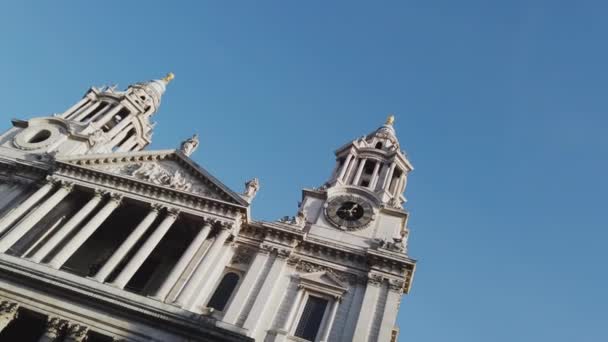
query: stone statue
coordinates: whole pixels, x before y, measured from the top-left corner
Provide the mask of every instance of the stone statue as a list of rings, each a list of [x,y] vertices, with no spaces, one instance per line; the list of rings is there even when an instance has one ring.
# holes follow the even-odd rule
[[[187,156],[191,156],[191,155],[197,148],[199,144],[199,139],[197,134],[194,134],[191,138],[187,139],[181,143],[180,150],[183,153]]]
[[[257,178],[253,178],[245,183],[245,190],[242,196],[247,202],[251,203],[251,202],[256,195],[260,187],[259,179]]]

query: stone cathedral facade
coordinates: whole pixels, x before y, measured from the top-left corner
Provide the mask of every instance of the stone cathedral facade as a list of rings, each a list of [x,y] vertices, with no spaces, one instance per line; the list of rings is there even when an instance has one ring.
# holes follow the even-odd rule
[[[397,140],[392,117],[380,128],[337,149],[336,166],[324,186],[302,190],[302,199],[295,215],[274,222],[256,221],[249,208],[260,186],[257,179],[248,180],[242,193],[231,190],[189,157],[199,144],[197,135],[184,141],[178,149],[148,150],[154,125],[152,121],[172,74],[163,79],[133,84],[123,91],[111,87],[91,88],[81,100],[61,114],[12,121],[12,128],[0,135],[0,341],[397,341],[396,320],[402,295],[409,292],[416,262],[407,256],[408,213],[403,207],[407,175],[413,169]]]

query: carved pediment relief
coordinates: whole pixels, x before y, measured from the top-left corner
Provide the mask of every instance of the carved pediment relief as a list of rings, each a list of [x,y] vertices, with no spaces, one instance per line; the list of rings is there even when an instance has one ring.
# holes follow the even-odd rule
[[[98,165],[93,168],[107,172],[119,174],[152,183],[156,185],[165,186],[177,190],[189,192],[211,198],[221,199],[221,197],[206,185],[181,168],[177,163],[169,161],[157,161],[155,162],[148,162],[121,164]]]
[[[105,154],[91,155],[81,158],[67,158],[59,161],[77,165],[83,167],[153,184],[159,186],[219,200],[242,205],[247,203],[196,164],[175,153],[164,153],[152,154],[148,152],[136,152],[131,154],[109,155]]]

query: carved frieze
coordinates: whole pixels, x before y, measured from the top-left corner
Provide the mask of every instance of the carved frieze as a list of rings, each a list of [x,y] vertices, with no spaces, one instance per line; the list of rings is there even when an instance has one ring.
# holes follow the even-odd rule
[[[94,167],[104,171],[118,174],[149,182],[153,184],[163,186],[182,191],[189,192],[211,198],[222,199],[199,180],[186,173],[177,163],[157,161],[158,162],[146,162],[127,164],[117,164],[99,165]]]
[[[236,253],[233,257],[231,263],[233,264],[237,264],[246,265],[250,264],[253,259],[255,255],[255,251],[253,249],[245,247],[239,247],[236,252]]]
[[[297,262],[296,267],[297,270],[303,272],[308,273],[324,271],[333,275],[334,277],[342,282],[346,282],[353,283],[358,279],[356,275],[340,271],[334,269],[326,266],[316,264],[306,261],[300,260],[302,261]]]

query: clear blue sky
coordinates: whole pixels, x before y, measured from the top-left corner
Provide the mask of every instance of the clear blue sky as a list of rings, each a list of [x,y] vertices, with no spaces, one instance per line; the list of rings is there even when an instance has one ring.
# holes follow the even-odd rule
[[[389,111],[397,113],[396,130],[416,169],[410,176],[407,194],[411,220],[410,255],[420,260],[411,294],[403,300],[399,317],[402,341],[428,342],[608,341],[608,278],[606,274],[608,229],[605,216],[607,200],[608,56],[608,8],[605,1],[433,1],[382,1],[226,1],[178,3],[174,1],[51,1],[0,5],[0,124],[8,129],[10,117],[24,118],[64,111],[92,85],[117,83],[121,86],[173,72],[177,75],[163,99],[152,148],[171,148],[196,131],[203,141],[193,158],[231,187],[240,192],[245,180],[258,175],[263,186],[253,205],[254,218],[271,220],[295,213],[301,188],[321,185],[332,171],[335,148],[378,127]]]

